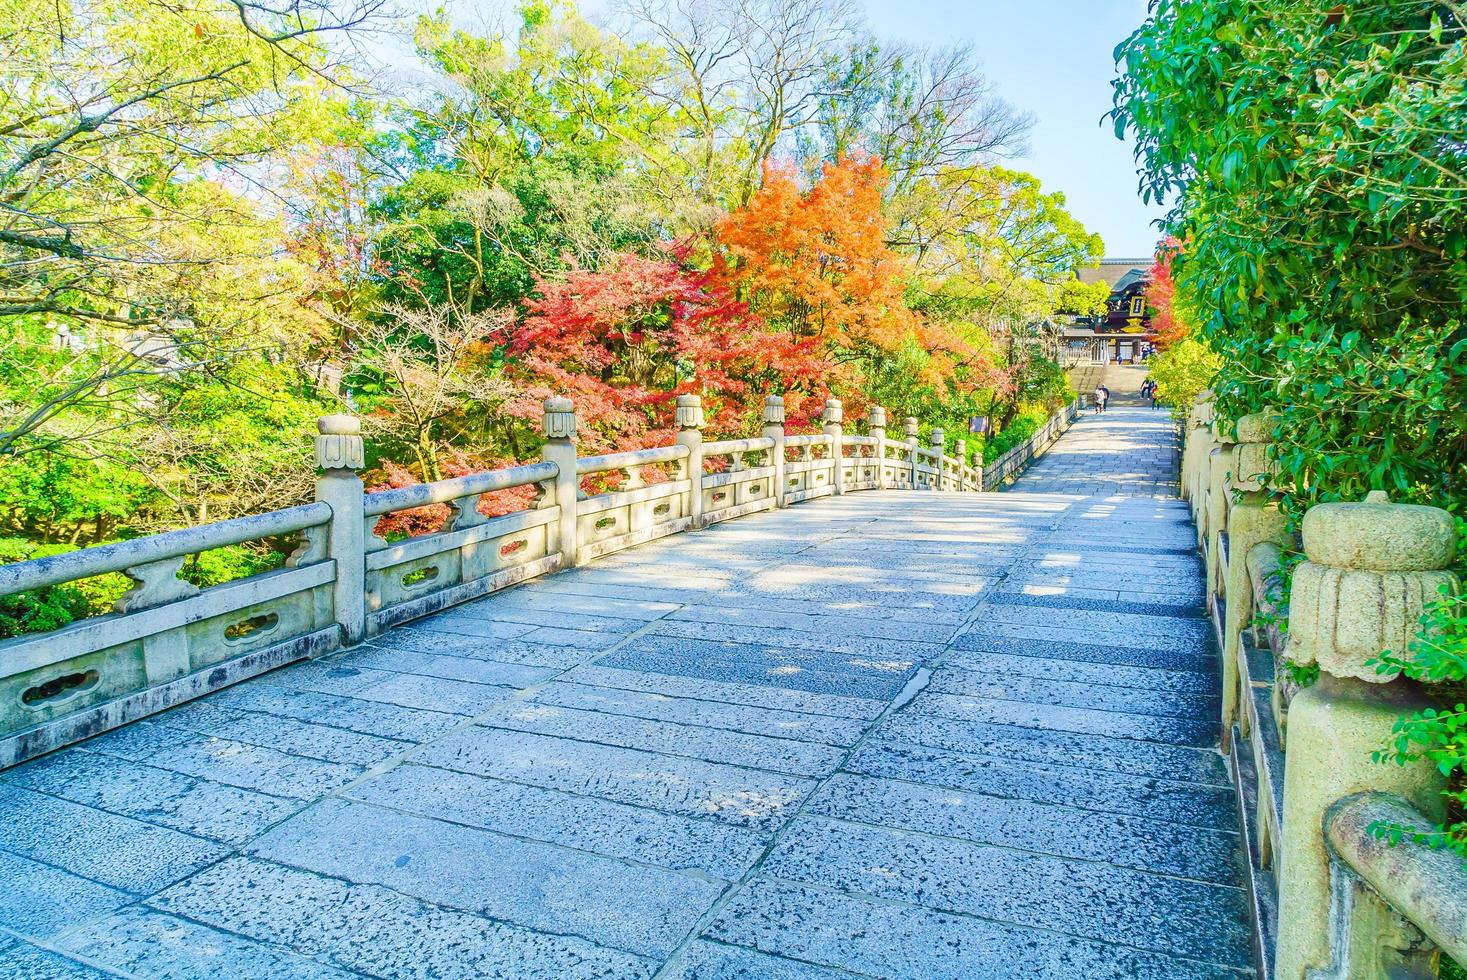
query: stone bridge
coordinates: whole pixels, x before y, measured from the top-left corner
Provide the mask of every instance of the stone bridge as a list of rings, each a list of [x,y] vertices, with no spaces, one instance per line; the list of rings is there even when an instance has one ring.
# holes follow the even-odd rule
[[[635,547],[438,612],[339,653],[281,668],[0,773],[3,976],[456,977],[1238,977],[1254,970],[1235,796],[1218,745],[1219,680],[1189,511],[1176,497],[1175,426],[1160,412],[1126,406],[1080,421],[1005,493],[875,491],[831,496]]]

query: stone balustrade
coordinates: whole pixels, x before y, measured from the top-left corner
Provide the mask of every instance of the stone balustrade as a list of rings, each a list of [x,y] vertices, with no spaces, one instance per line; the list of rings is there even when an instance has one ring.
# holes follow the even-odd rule
[[[1381,764],[1373,757],[1390,743],[1397,720],[1430,704],[1420,686],[1373,664],[1382,651],[1404,652],[1414,635],[1425,604],[1442,589],[1455,590],[1453,521],[1437,508],[1392,503],[1379,491],[1362,501],[1320,504],[1306,512],[1296,541],[1272,493],[1274,416],[1260,413],[1227,426],[1214,417],[1210,393],[1198,400],[1187,420],[1181,484],[1197,521],[1207,567],[1209,604],[1223,661],[1222,748],[1229,753],[1243,817],[1263,975],[1294,980],[1436,976],[1440,951],[1467,957],[1467,866],[1457,856],[1434,852],[1408,839],[1392,846],[1372,834],[1373,823],[1426,829],[1442,818],[1444,779],[1429,763]],[[1305,560],[1292,569],[1290,595],[1282,596],[1284,553],[1301,546]]]
[[[906,442],[886,438],[886,410],[872,407],[865,435],[846,432],[841,401],[827,401],[819,434],[787,435],[782,397],[766,397],[760,437],[704,442],[702,405],[697,395],[682,395],[676,404],[674,445],[594,456],[577,455],[575,406],[566,398],[546,399],[542,424],[545,441],[540,462],[368,494],[359,477],[365,457],[360,424],[348,415],[325,416],[318,424],[316,503],[0,567],[0,595],[35,590],[117,571],[135,583],[112,614],[86,619],[62,629],[0,641],[0,767],[7,766],[298,659],[315,656],[529,578],[573,566],[656,538],[826,496],[871,489],[981,490],[986,485],[959,442],[960,457],[946,456],[940,431],[929,448],[918,445],[916,419],[905,420]],[[201,590],[178,577],[184,562],[203,551],[258,541],[295,548],[283,568]],[[447,505],[448,520],[433,533],[389,541],[376,532],[383,517],[430,505]],[[519,511],[489,518],[478,510],[484,494],[533,487],[531,504]]]

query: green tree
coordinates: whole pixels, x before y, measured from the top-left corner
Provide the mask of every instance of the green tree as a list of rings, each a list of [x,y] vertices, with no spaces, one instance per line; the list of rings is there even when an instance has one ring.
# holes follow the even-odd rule
[[[1467,222],[1467,173],[1457,135],[1467,131],[1463,65],[1467,63],[1467,26],[1460,6],[1422,0],[1337,5],[1327,0],[1221,0],[1204,4],[1159,0],[1146,23],[1116,49],[1126,73],[1116,86],[1115,124],[1135,135],[1149,197],[1174,199],[1173,230],[1188,246],[1175,262],[1178,291],[1222,361],[1217,409],[1226,418],[1278,406],[1280,484],[1295,514],[1317,499],[1357,498],[1371,488],[1460,508],[1467,474]]]

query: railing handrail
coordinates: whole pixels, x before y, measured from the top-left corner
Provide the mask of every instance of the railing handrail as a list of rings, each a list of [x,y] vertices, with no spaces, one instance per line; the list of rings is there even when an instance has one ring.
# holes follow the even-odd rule
[[[1436,829],[1431,822],[1406,800],[1388,793],[1362,793],[1339,800],[1326,816],[1326,834],[1335,856],[1364,880],[1387,903],[1416,926],[1440,948],[1458,962],[1467,961],[1467,865],[1455,852],[1422,846],[1395,845],[1372,831],[1376,825],[1396,826],[1410,832],[1428,833]]]
[[[831,436],[821,433],[815,434],[793,435],[785,438],[785,447],[795,447],[825,445],[830,445],[833,441]]]
[[[560,470],[554,462],[537,462],[388,490],[369,492],[364,501],[365,516],[379,516],[407,509],[448,502],[476,494],[493,492],[554,479]]]
[[[770,449],[775,446],[775,439],[768,437],[755,437],[751,438],[723,440],[703,443],[702,447],[703,455],[725,455],[734,453],[753,452]]]
[[[222,521],[0,566],[0,595],[39,589],[161,561],[183,557],[264,538],[292,533],[327,524],[333,515],[330,506],[319,501],[279,510]]]
[[[576,464],[577,475],[587,475],[630,467],[645,466],[675,461],[687,458],[690,452],[687,446],[678,444],[674,445],[619,452],[589,457],[578,457]]]

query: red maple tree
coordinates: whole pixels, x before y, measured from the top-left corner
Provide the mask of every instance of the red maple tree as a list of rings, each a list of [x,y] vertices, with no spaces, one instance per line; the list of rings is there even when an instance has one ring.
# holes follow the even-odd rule
[[[690,392],[702,395],[710,436],[746,433],[756,426],[763,393],[789,393],[797,411],[804,402],[821,402],[835,367],[821,352],[818,340],[774,330],[734,296],[721,260],[701,269],[690,260],[689,247],[681,243],[652,258],[628,254],[616,255],[599,270],[574,269],[558,280],[542,280],[509,341],[510,373],[520,384],[521,393],[506,406],[511,415],[537,421],[544,397],[563,394],[575,401],[583,451],[595,452],[664,444],[672,440],[672,409],[677,395]]]

